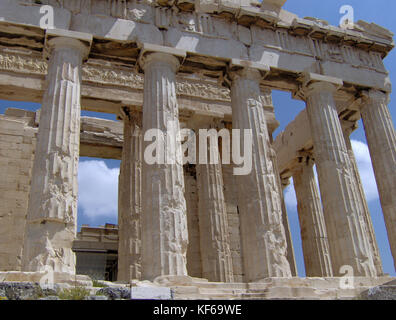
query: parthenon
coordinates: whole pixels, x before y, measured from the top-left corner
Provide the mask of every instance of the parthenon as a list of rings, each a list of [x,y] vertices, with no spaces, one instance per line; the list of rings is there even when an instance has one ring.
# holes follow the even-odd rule
[[[22,281],[38,282],[50,272],[56,283],[91,283],[91,278],[76,273],[76,258],[72,249],[77,233],[78,162],[80,156],[120,159],[118,218],[118,283],[136,286],[170,287],[175,298],[321,298],[352,297],[371,287],[386,284],[396,279],[384,274],[375,233],[350,139],[358,121],[362,119],[374,171],[391,251],[396,266],[396,135],[388,107],[391,84],[383,60],[394,47],[393,33],[374,23],[359,21],[351,28],[335,27],[317,18],[302,18],[282,8],[285,0],[43,0],[0,0],[0,99],[41,103],[41,109],[36,112],[9,108],[0,118],[0,275],[1,281]],[[234,174],[238,164],[220,162],[184,164],[181,160],[185,154],[180,139],[169,141],[185,127],[197,133],[204,129],[249,131],[252,143],[251,170],[245,174]],[[306,278],[298,277],[283,192],[292,177],[296,193]],[[273,140],[273,133],[278,126],[271,94],[272,89],[290,92],[293,98],[305,102],[306,108]],[[166,132],[165,152],[172,150],[173,163],[147,163],[144,152],[151,142],[143,137],[151,128]],[[118,121],[81,117],[81,110],[117,114]],[[345,267],[350,268],[356,280],[354,288],[338,286]],[[199,150],[198,158],[205,153],[218,160],[225,160],[220,148]],[[241,134],[238,144],[247,146]],[[315,179],[313,165],[317,170],[319,185]],[[46,14],[54,14],[45,21]]]

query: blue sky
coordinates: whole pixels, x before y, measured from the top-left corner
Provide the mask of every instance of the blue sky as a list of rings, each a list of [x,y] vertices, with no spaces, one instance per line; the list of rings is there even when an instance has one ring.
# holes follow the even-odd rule
[[[119,161],[87,158],[82,157],[80,161],[79,182],[79,207],[78,224],[101,225],[105,223],[117,223],[117,190]],[[396,33],[396,20],[394,16],[396,9],[396,1],[388,0],[379,0],[375,1],[361,0],[342,1],[338,0],[325,1],[311,0],[288,0],[283,8],[302,17],[311,16],[326,20],[333,25],[338,25],[342,15],[338,11],[342,5],[351,5],[354,9],[355,21],[362,20],[378,23]],[[360,121],[359,128],[351,136],[353,145],[369,206],[384,267],[386,273],[396,276],[391,255],[381,208],[368,152],[364,131]],[[276,116],[280,123],[280,127],[274,132],[274,138],[305,107],[303,102],[292,99],[289,93],[274,91],[273,96]],[[299,225],[294,190],[291,184],[285,191],[285,197],[296,256],[298,272],[301,277],[305,275],[301,244]],[[35,110],[41,105],[27,102],[0,101],[0,113],[4,113],[5,108],[14,107]],[[385,60],[386,67],[390,72],[392,83],[395,83],[396,71],[396,48]],[[392,92],[389,108],[393,119],[396,119],[395,96]],[[101,114],[83,111],[82,115],[86,115],[114,119],[114,115]]]

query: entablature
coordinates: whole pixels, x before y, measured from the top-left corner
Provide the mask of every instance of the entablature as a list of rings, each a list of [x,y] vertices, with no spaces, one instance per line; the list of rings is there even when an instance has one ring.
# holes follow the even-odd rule
[[[353,30],[347,30],[329,25],[326,21],[312,18],[302,19],[280,8],[285,1],[266,1],[262,4],[252,1],[218,1],[149,1],[83,0],[63,1],[47,0],[40,3],[53,6],[55,17],[55,28],[92,34],[93,38],[90,59],[100,59],[124,66],[136,67],[144,43],[186,51],[186,55],[180,70],[182,74],[198,74],[203,77],[216,79],[221,85],[229,63],[233,58],[263,64],[271,69],[262,81],[263,85],[276,89],[294,91],[298,89],[300,73],[311,72],[341,78],[345,85],[372,88],[387,91],[391,90],[388,74],[382,60],[394,46],[391,32],[377,25],[359,21]],[[23,47],[40,53],[44,48],[45,30],[40,28],[40,6],[34,1],[13,1],[1,0],[0,7],[4,13],[0,38],[0,45]]]

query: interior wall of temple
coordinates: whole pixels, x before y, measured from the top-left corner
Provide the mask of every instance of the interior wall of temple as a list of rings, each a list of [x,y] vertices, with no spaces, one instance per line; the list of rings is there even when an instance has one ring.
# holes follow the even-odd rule
[[[17,271],[21,270],[21,264],[23,240],[30,187],[31,175],[31,171],[33,163],[37,129],[35,125],[35,112],[13,109],[8,109],[4,115],[0,115],[0,270],[7,271]]]
[[[202,266],[201,255],[199,226],[198,207],[198,194],[196,177],[194,172],[185,167],[184,174],[185,191],[185,195],[187,210],[187,222],[189,238],[189,242],[187,250],[187,270],[189,275],[198,278],[202,277]]]

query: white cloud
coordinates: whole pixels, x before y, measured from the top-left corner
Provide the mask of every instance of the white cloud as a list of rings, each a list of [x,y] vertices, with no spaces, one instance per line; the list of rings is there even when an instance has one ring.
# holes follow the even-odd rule
[[[352,146],[355,156],[359,171],[361,179],[365,193],[367,201],[371,201],[379,199],[378,191],[372,166],[368,146],[364,143],[360,141],[355,140],[351,140]]]
[[[372,167],[368,146],[364,143],[360,141],[355,140],[351,140],[352,147],[354,152],[360,176],[363,186],[367,201],[374,201],[379,199],[374,173]],[[295,211],[297,206],[297,202],[294,187],[292,178],[290,185],[285,189],[284,193],[284,197],[286,205],[288,210]],[[317,175],[315,169],[315,177],[317,181]]]
[[[290,184],[285,188],[284,193],[284,200],[288,211],[296,211],[297,209],[297,203],[296,196],[294,188],[293,180],[292,177],[290,180]]]
[[[79,210],[84,215],[92,219],[99,216],[104,217],[113,217],[117,218],[118,212],[118,182],[119,168],[109,169],[104,161],[96,160],[90,160],[88,161],[80,161],[79,166],[78,179],[79,187],[78,204]]]

